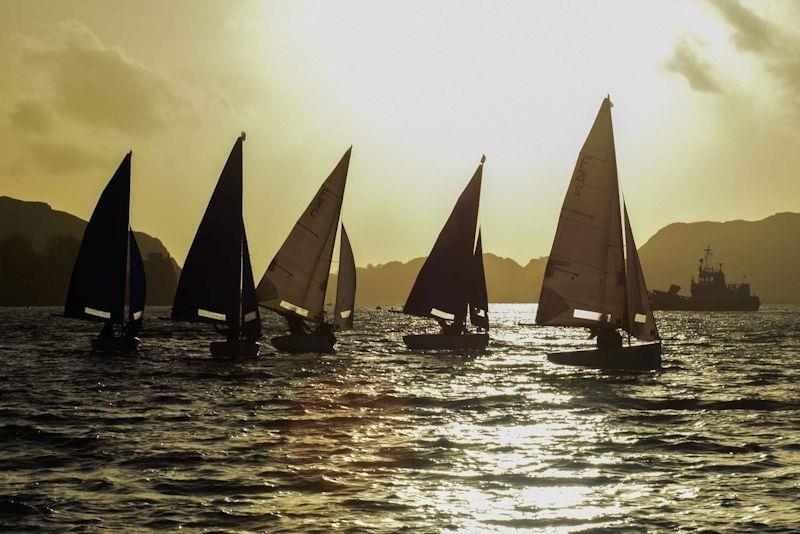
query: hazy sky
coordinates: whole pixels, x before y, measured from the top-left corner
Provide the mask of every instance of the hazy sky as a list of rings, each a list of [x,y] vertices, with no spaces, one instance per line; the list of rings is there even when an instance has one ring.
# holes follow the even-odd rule
[[[673,221],[758,219],[778,211],[800,211],[800,2],[677,1],[401,1],[71,1],[3,0],[0,13],[0,194],[47,203],[86,218],[126,150],[133,149],[132,226],[160,238],[181,263],[237,133],[245,130],[245,219],[257,278],[323,180],[350,144],[354,146],[343,213],[358,265],[425,256],[483,153],[487,154],[481,208],[484,249],[522,262],[548,253],[563,196],[579,150],[605,94],[612,96],[620,177],[638,243],[643,243],[660,227]]]

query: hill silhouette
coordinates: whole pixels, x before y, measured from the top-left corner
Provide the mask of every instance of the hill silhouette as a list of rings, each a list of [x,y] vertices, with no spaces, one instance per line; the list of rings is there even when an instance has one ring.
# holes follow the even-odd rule
[[[53,209],[46,203],[24,201],[2,196],[0,200],[0,305],[61,305],[64,301],[71,272],[82,236],[87,222],[73,215]],[[148,303],[156,305],[171,303],[177,283],[178,266],[160,240],[144,233],[134,232],[144,259],[148,288]]]
[[[716,259],[723,262],[728,282],[741,282],[744,275],[751,285],[753,293],[761,297],[762,302],[775,303],[800,303],[800,213],[780,213],[758,221],[700,222],[671,224],[660,230],[638,250],[649,289],[666,289],[674,283],[688,289],[691,277],[696,275],[697,261],[702,255],[705,246],[711,246]],[[537,302],[547,257],[532,259],[524,266],[510,259],[485,252],[484,261],[490,302]],[[396,261],[357,269],[357,305],[380,305],[398,306],[403,304],[423,263],[424,258],[417,258],[405,263]],[[329,286],[328,300],[333,301],[334,276]]]
[[[666,290],[670,284],[675,283],[686,289],[680,292],[687,293],[692,276],[697,277],[698,259],[702,257],[704,247],[711,246],[714,264],[722,262],[728,283],[741,282],[745,276],[751,287],[752,292],[760,297],[762,302],[777,303],[800,303],[800,213],[779,213],[757,221],[738,220],[722,222],[673,223],[661,229],[638,250],[640,255],[649,288]]]

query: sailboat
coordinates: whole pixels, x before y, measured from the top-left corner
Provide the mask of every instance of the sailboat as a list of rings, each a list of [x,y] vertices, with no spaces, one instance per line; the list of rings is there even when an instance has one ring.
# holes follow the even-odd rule
[[[483,166],[485,161],[483,156],[472,178],[460,196],[417,277],[403,309],[404,314],[436,319],[441,328],[441,333],[407,335],[402,338],[409,349],[483,349],[488,346],[489,336],[488,305],[480,230],[477,225]],[[478,333],[470,333],[466,327],[467,312],[473,325],[478,329]],[[476,242],[476,228],[478,233]]]
[[[332,324],[326,321],[324,310],[324,301],[329,278],[335,240],[337,232],[352,148],[350,147],[324,182],[289,234],[287,238],[267,268],[257,287],[258,304],[285,317],[291,334],[272,338],[271,343],[279,350],[297,353],[313,352],[326,353],[332,352],[336,341]],[[352,304],[346,304],[354,299],[355,285],[355,270],[353,266],[352,284],[343,286],[341,295],[337,295],[337,305],[341,301],[343,308],[337,307],[337,314],[349,312],[352,317]],[[342,236],[342,249],[351,250],[344,230]],[[340,275],[340,285],[347,283]],[[345,258],[344,265],[353,258]],[[338,314],[333,323],[339,323]]]
[[[252,357],[259,354],[261,327],[247,240],[242,213],[243,187],[243,143],[246,137],[243,132],[235,143],[220,176],[187,256],[179,281],[170,317],[174,320],[207,323],[213,324],[216,331],[226,336],[225,341],[212,342],[210,348],[212,355],[219,357]]]
[[[580,152],[562,208],[551,252],[547,263],[536,318],[539,325],[589,328],[598,341],[598,349],[549,354],[548,359],[554,363],[613,369],[653,369],[661,366],[661,344],[654,316],[647,297],[648,293],[626,208],[623,201],[625,239],[623,243],[623,219],[620,208],[620,195],[611,114],[611,100],[605,98],[590,132]],[[623,346],[617,328],[628,334],[628,346]],[[646,343],[638,345],[630,345],[631,336]]]
[[[145,303],[146,285],[143,261],[133,232],[129,226],[131,151],[124,158],[102,193],[85,229],[71,277],[64,310],[65,317],[101,322],[105,323],[101,333],[91,341],[93,349],[99,351],[123,351],[136,349],[141,341],[137,336],[141,328]],[[129,301],[127,320],[125,312],[126,278],[128,283]],[[119,331],[115,331],[116,324],[120,326]]]

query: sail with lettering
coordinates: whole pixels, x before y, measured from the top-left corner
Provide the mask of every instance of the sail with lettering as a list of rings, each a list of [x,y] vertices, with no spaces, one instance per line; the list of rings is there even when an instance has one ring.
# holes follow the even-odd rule
[[[130,193],[131,157],[130,151],[124,158],[102,193],[86,226],[71,277],[64,310],[65,317],[123,324],[125,319],[125,305]]]
[[[465,323],[473,271],[473,259],[484,157],[464,190],[458,199],[450,215],[420,271],[403,309],[404,313],[417,316],[452,320],[458,323]]]
[[[479,228],[475,249],[472,260],[472,271],[473,275],[471,281],[469,303],[470,321],[472,325],[480,329],[488,330],[489,326],[488,311],[488,298],[483,260],[482,243],[481,233]]]
[[[242,222],[242,136],[235,143],[222,172],[197,231],[182,270],[173,304],[171,317],[176,320],[225,324],[230,328],[238,330],[240,318],[240,291],[242,275],[242,256],[244,229]]]
[[[625,330],[631,335],[641,341],[655,341],[660,339],[651,306],[649,301],[647,289],[639,257],[628,216],[627,207],[624,205],[624,218],[627,273],[626,277],[627,285],[627,309]]]
[[[333,251],[352,148],[346,152],[332,172],[324,182],[269,265],[257,287],[258,303],[283,315],[292,315],[304,320],[320,322],[324,320],[324,300],[328,282]]]
[[[353,329],[355,301],[356,283],[356,270],[352,248],[346,231],[343,224],[341,230],[339,265],[337,280],[336,298],[334,314],[334,330],[341,331]]]
[[[617,327],[622,327],[626,312],[625,297],[626,286],[617,169],[611,114],[611,101],[605,98],[588,136],[580,152],[561,211],[555,237],[546,268],[536,318],[537,324],[553,326],[594,326],[601,322]]]

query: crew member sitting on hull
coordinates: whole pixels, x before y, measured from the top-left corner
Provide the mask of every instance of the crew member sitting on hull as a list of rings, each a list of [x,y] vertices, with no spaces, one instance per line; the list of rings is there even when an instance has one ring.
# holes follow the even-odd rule
[[[103,327],[103,328],[96,338],[99,340],[108,339],[112,339],[114,336],[113,322],[106,322]]]
[[[436,319],[441,329],[441,334],[446,335],[460,335],[466,332],[466,328],[464,322],[454,321],[452,324],[447,322],[443,319],[437,317]]]
[[[590,329],[591,334],[589,339],[596,337],[597,339],[597,348],[600,350],[605,350],[620,349],[623,345],[623,341],[621,336],[616,329],[606,324]]]
[[[333,332],[333,325],[329,323],[324,322],[320,322],[314,332],[315,335],[324,336],[329,344],[333,344],[336,340],[335,336]]]
[[[303,336],[308,335],[309,332],[304,320],[294,315],[288,315],[286,316],[290,331],[290,335],[295,336]]]

